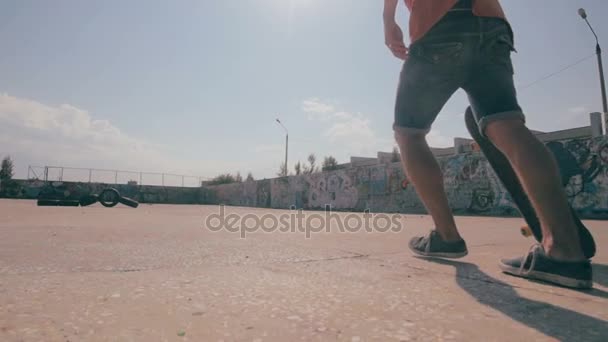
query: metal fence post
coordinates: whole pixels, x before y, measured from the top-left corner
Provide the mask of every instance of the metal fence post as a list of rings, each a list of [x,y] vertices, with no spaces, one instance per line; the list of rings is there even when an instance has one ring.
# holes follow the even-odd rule
[[[46,182],[51,182],[55,181],[64,182],[65,170],[77,170],[84,171],[88,170],[88,183],[93,183],[93,172],[98,171],[106,173],[113,172],[114,174],[114,183],[118,186],[118,177],[119,173],[124,173],[133,175],[138,174],[139,176],[139,185],[143,185],[143,176],[144,172],[101,169],[85,168],[76,168],[57,166],[36,166],[28,165],[27,175],[27,179],[33,179],[42,180]],[[162,178],[161,185],[166,187],[165,176],[170,176],[178,178],[181,177],[181,187],[186,188],[186,178],[190,179],[191,178],[198,182],[197,187],[202,187],[204,182],[206,181],[204,177],[191,175],[177,174],[153,173],[148,173],[151,175],[161,175]],[[49,177],[49,170],[59,170],[57,178],[52,178],[56,176]],[[43,175],[38,175],[36,168],[43,168]],[[130,179],[135,177],[129,177],[128,181],[135,181],[135,179]],[[78,178],[80,182],[85,182],[85,179]],[[178,183],[174,186],[179,186]]]

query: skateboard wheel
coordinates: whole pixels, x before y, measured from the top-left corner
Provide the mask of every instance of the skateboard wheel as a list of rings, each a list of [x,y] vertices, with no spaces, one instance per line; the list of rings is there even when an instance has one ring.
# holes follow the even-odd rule
[[[532,231],[531,231],[530,227],[526,226],[522,226],[520,230],[522,235],[525,237],[529,237],[533,235]]]

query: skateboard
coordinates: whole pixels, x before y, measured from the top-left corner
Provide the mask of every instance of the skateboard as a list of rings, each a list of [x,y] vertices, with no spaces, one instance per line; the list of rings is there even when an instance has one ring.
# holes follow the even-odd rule
[[[467,129],[483,153],[496,174],[505,188],[510,194],[527,225],[521,228],[520,231],[524,236],[528,237],[533,235],[538,242],[542,242],[542,232],[540,222],[538,217],[516,174],[507,158],[493,145],[491,141],[481,135],[478,125],[471,107],[468,107],[465,113],[465,120]],[[584,225],[579,218],[574,209],[570,207],[574,219],[579,231],[579,235],[581,242],[581,246],[586,257],[590,259],[595,255],[596,247],[593,237],[590,232]]]

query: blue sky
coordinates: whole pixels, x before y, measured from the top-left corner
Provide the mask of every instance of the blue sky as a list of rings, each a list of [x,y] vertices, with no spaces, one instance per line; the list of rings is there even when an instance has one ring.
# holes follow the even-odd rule
[[[274,177],[284,156],[284,134],[274,120],[279,117],[290,130],[290,166],[314,152],[319,158],[330,154],[345,163],[351,155],[375,156],[375,152],[392,150],[392,108],[400,64],[384,47],[381,18],[382,0],[251,0],[231,1],[209,0],[115,0],[93,1],[69,0],[3,0],[0,11],[0,40],[4,46],[0,55],[0,155],[10,154],[16,162],[18,176],[25,177],[28,165],[57,165],[181,173],[211,177],[223,172],[253,172],[254,178]],[[537,0],[502,2],[516,33],[516,82],[520,87],[594,53],[595,40],[575,11],[583,6],[608,52],[608,21],[600,19],[608,13],[607,0]],[[590,59],[554,77],[519,92],[531,128],[546,131],[589,124],[587,113],[602,109],[595,58]],[[449,146],[455,136],[467,136],[462,117],[467,98],[460,92],[444,107],[429,138],[433,146]],[[405,29],[409,15],[402,4],[398,17]]]

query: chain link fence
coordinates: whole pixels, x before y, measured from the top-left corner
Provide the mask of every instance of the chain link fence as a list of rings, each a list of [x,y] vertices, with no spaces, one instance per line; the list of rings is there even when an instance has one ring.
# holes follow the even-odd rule
[[[200,187],[202,182],[210,180],[199,176],[182,175],[163,173],[129,171],[121,170],[111,170],[87,168],[79,168],[56,166],[28,166],[28,179],[33,180],[77,182],[90,183],[121,184],[146,185],[181,187]]]

